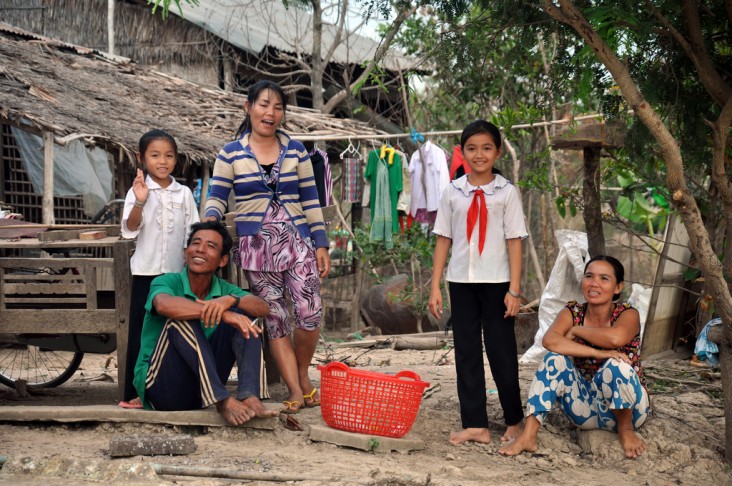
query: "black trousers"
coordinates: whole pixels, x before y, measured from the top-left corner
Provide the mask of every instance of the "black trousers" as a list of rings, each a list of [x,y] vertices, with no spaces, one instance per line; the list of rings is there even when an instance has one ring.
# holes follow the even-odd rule
[[[482,348],[484,343],[491,372],[496,385],[506,424],[510,426],[521,422],[523,414],[518,377],[518,358],[513,317],[504,318],[506,308],[503,301],[510,283],[461,283],[449,282],[457,378],[457,386],[463,428],[488,428],[488,420],[486,406],[486,382]]]
[[[127,351],[125,369],[125,377],[124,400],[128,401],[138,396],[133,384],[134,372],[141,345],[141,336],[145,312],[145,306],[152,282],[157,276],[148,276],[132,275],[130,311],[128,322],[128,330]]]

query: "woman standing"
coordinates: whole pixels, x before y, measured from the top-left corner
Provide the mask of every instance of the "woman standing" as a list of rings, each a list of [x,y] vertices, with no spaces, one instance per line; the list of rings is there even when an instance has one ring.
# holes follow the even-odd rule
[[[235,222],[239,239],[240,262],[253,293],[269,303],[271,309],[265,323],[272,354],[289,391],[288,399],[283,402],[287,413],[297,413],[301,408],[320,405],[319,395],[309,378],[308,370],[318,342],[322,311],[319,278],[325,278],[330,270],[328,243],[311,162],[304,146],[279,129],[285,120],[286,98],[281,86],[263,79],[250,87],[245,105],[245,118],[237,133],[236,140],[224,146],[216,160],[205,215],[207,219],[221,219],[226,211],[229,194],[233,187],[235,198]],[[291,297],[295,315],[294,341],[291,337],[292,328],[284,294],[285,288]]]

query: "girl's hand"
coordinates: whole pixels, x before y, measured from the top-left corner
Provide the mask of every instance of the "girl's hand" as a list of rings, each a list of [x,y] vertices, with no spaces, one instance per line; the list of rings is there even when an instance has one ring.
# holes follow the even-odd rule
[[[328,276],[331,268],[331,264],[328,249],[324,247],[316,249],[316,257],[319,274],[320,278],[324,278]]]
[[[429,309],[433,316],[435,316],[439,321],[443,312],[442,294],[439,288],[434,290],[434,287],[431,291],[429,301]]]
[[[135,196],[136,200],[141,203],[145,203],[149,195],[149,189],[145,182],[145,177],[141,169],[137,169],[136,177],[133,181],[132,189]]]
[[[630,358],[626,354],[621,352],[617,350],[598,350],[598,354],[597,359],[609,359],[613,358],[626,363],[631,364]]]
[[[520,297],[514,297],[507,293],[504,298],[504,304],[506,308],[506,311],[504,315],[504,318],[515,316],[519,313],[521,302]]]

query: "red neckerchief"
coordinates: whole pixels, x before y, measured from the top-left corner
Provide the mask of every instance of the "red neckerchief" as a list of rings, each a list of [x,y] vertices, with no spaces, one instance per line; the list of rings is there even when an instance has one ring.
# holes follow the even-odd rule
[[[467,236],[469,243],[476,223],[479,218],[479,253],[481,256],[484,245],[488,218],[488,212],[485,202],[484,193],[481,188],[477,188],[474,193],[473,200],[467,214]]]

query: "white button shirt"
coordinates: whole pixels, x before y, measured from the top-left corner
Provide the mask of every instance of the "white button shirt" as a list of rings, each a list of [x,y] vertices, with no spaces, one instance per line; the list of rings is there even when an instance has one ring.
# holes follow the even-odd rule
[[[191,190],[174,180],[164,189],[147,175],[146,182],[149,189],[149,195],[142,213],[142,222],[135,232],[126,227],[129,215],[134,206],[135,196],[131,188],[126,195],[121,226],[121,237],[130,239],[137,238],[136,249],[130,261],[131,273],[135,275],[158,275],[166,273],[183,271],[184,263],[184,249],[190,226],[199,221],[199,214]]]
[[[482,256],[478,248],[479,232],[476,224],[471,240],[467,240],[467,214],[477,188],[469,183],[467,175],[452,181],[442,194],[438,209],[433,234],[452,239],[451,255],[447,270],[446,280],[451,282],[470,283],[497,283],[510,281],[510,272],[506,240],[517,238],[524,239],[528,237],[519,192],[517,188],[497,173],[493,181],[480,187],[485,192],[485,201],[488,212],[488,223]]]

